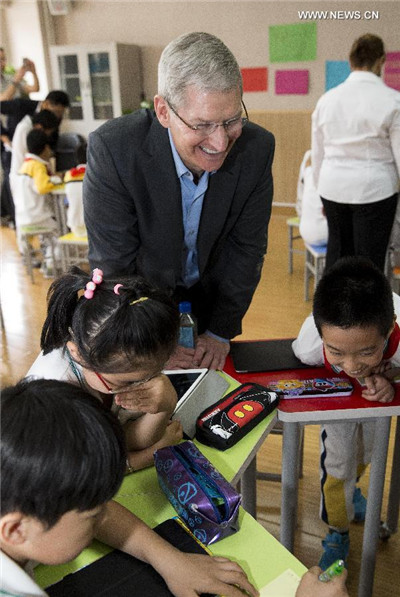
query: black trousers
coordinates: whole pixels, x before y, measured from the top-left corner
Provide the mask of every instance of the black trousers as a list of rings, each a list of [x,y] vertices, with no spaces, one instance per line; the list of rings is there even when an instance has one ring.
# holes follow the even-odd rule
[[[328,200],[321,197],[328,223],[328,239],[326,265],[326,270],[343,256],[363,256],[369,258],[384,272],[385,258],[395,216],[398,198],[397,193],[387,199],[367,204],[343,204]]]

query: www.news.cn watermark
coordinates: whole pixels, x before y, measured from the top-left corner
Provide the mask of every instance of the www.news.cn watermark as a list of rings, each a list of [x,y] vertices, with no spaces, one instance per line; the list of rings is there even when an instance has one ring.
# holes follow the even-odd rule
[[[371,10],[361,11],[357,10],[305,10],[303,11],[298,11],[298,16],[300,20],[379,20],[379,11]]]

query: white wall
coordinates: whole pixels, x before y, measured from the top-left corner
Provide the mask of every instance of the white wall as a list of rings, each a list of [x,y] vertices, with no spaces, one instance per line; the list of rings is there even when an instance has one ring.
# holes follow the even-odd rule
[[[3,6],[1,10],[2,14],[2,45],[4,46],[7,56],[7,62],[17,68],[22,65],[23,58],[27,57],[34,61],[36,68],[41,88],[38,93],[32,93],[30,97],[33,99],[41,99],[47,94],[49,87],[45,59],[45,53],[46,49],[43,46],[43,34],[38,7],[36,0],[11,0]],[[31,75],[28,73],[26,77],[27,82],[31,82]]]
[[[42,90],[39,95],[43,97],[51,83],[46,76],[45,60],[48,42],[44,41],[50,33],[57,44],[88,44],[101,41],[114,41],[138,44],[142,49],[144,90],[148,98],[156,93],[157,64],[162,48],[175,37],[187,31],[204,30],[216,34],[230,47],[242,67],[267,66],[269,70],[269,90],[264,93],[247,93],[244,98],[249,109],[311,110],[325,89],[325,60],[346,60],[353,40],[364,33],[371,32],[381,36],[384,40],[388,51],[400,51],[400,1],[323,0],[296,2],[289,0],[254,1],[250,0],[232,0],[228,2],[221,0],[195,1],[179,0],[172,2],[165,0],[72,0],[69,15],[49,17],[50,25],[44,32],[37,4],[41,4],[42,13],[47,11],[47,4],[42,0],[10,0],[3,8],[6,31],[4,37],[9,40],[8,54],[16,66],[25,55],[31,57],[37,64]],[[308,62],[269,64],[268,33],[269,24],[299,23],[298,10],[315,10],[379,10],[379,20],[318,20],[317,25],[317,60]],[[310,69],[310,90],[307,96],[276,96],[274,92],[274,70],[296,67]]]

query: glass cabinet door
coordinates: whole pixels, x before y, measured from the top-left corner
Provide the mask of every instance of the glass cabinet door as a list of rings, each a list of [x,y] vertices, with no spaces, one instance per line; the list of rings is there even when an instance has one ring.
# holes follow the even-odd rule
[[[70,100],[69,117],[72,120],[82,120],[83,118],[82,100],[80,79],[79,77],[78,56],[75,54],[58,56],[58,65],[60,77],[61,88],[65,90],[69,96]]]
[[[93,112],[93,116],[95,120],[104,120],[114,118],[113,109],[111,83],[110,61],[108,52],[100,52],[98,53],[88,53],[88,59],[91,88]]]

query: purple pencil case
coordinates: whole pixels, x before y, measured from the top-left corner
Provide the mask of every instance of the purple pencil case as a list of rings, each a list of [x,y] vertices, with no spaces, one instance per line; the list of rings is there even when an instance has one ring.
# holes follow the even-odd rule
[[[198,449],[192,441],[186,441],[177,445],[163,448],[156,451],[154,457],[159,484],[174,508],[192,532],[203,544],[208,545],[234,533],[239,529],[238,515],[241,497],[228,482],[212,465]]]

